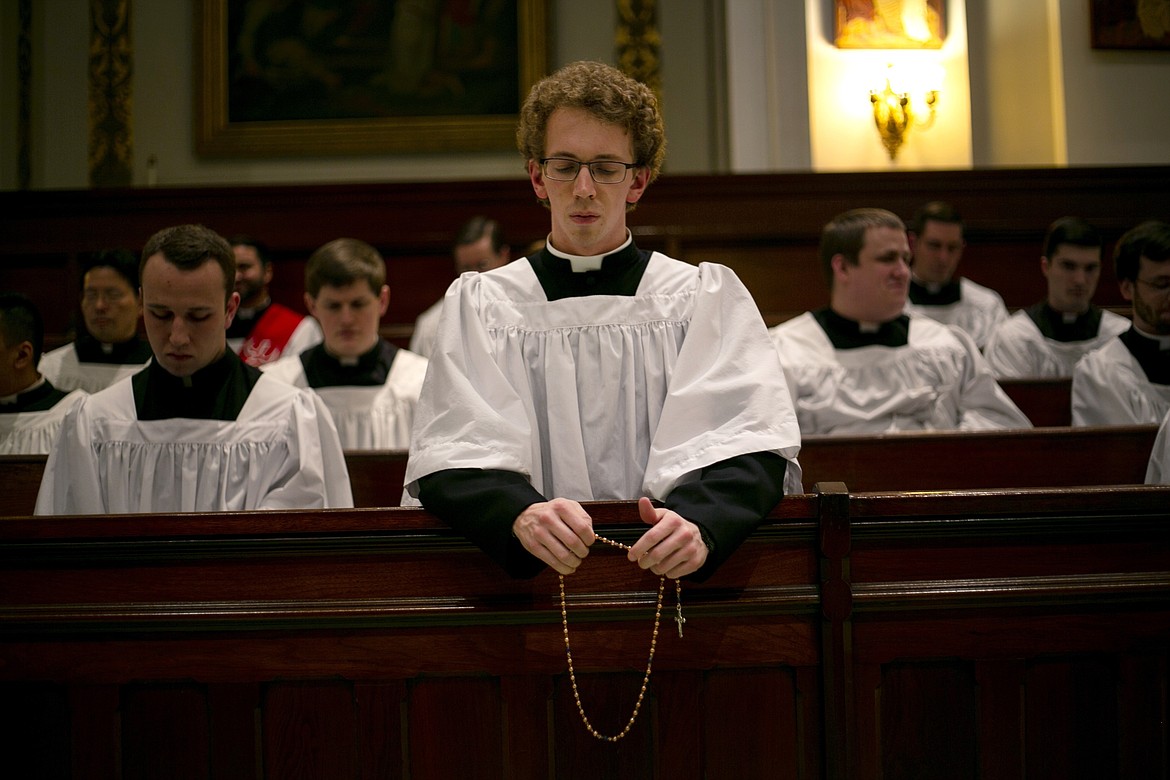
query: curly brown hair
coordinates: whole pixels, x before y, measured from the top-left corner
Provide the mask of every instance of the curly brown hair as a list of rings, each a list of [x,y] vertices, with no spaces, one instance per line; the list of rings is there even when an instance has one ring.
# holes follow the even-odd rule
[[[663,120],[654,93],[646,86],[611,66],[599,62],[579,61],[565,66],[534,85],[522,107],[516,137],[518,149],[526,161],[538,161],[544,157],[547,125],[551,115],[558,108],[567,107],[584,109],[599,120],[622,126],[630,135],[636,164],[649,169],[651,182],[658,176],[665,154],[665,133]]]

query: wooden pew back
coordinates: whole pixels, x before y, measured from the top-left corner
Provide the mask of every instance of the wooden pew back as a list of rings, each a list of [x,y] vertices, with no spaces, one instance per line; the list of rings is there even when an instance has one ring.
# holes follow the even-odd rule
[[[858,491],[903,490],[946,490],[988,488],[1142,484],[1156,432],[1156,425],[1089,428],[1052,428],[981,432],[940,432],[853,436],[805,436],[799,458],[806,488],[819,482],[838,481],[857,486]],[[407,460],[405,451],[346,452],[346,459],[355,501],[357,507],[396,507],[400,504]],[[46,456],[0,456],[0,469],[6,476],[6,490],[0,492],[0,518],[32,514]]]
[[[1067,427],[1072,425],[1071,408],[1071,378],[1031,378],[1029,379],[999,379],[999,384],[1007,394],[1025,414],[1035,427]]]
[[[822,481],[841,481],[858,491],[904,491],[1131,484],[1143,483],[1157,428],[1155,425],[1106,427],[1021,429],[1017,430],[910,433],[860,436],[804,436],[800,456],[805,486]]]
[[[786,497],[759,531],[705,584],[684,584],[685,632],[678,639],[668,593],[644,710],[625,741],[610,746],[585,733],[567,677],[557,580],[549,571],[529,581],[508,580],[482,555],[422,511],[397,509],[29,519],[0,522],[0,690],[7,720],[0,736],[7,767],[18,774],[33,767],[61,776],[147,776],[164,765],[169,776],[245,776],[566,778],[610,776],[878,778],[915,765],[947,777],[1051,775],[1088,775],[1164,776],[1170,636],[1170,487],[849,495],[843,485],[824,485],[823,494]],[[581,703],[602,732],[614,733],[625,723],[643,676],[658,582],[601,547],[565,583]],[[632,501],[589,505],[604,534],[629,541],[642,532]]]

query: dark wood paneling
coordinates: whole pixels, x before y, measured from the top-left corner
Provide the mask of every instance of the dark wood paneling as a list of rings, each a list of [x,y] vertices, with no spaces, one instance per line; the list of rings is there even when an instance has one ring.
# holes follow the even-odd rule
[[[956,431],[848,436],[821,435],[805,436],[799,458],[806,490],[819,482],[843,482],[858,491],[899,490],[945,490],[983,488],[1142,484],[1157,429],[1156,425],[1079,428],[1046,428],[999,431]],[[407,459],[405,451],[357,451],[345,453],[356,507],[398,507],[401,498]],[[0,456],[0,466],[5,474],[6,489],[0,496],[0,518],[31,515],[47,456]]]
[[[355,510],[6,520],[0,524],[0,697],[23,708],[37,735],[24,741],[5,733],[6,765],[49,767],[48,776],[99,777],[150,775],[228,777],[587,777],[612,776],[877,778],[881,777],[1165,776],[1170,645],[1170,487],[792,495],[709,582],[685,585],[686,633],[681,641],[665,619],[643,712],[625,742],[608,746],[584,732],[566,673],[556,578],[547,572],[529,581],[508,581],[484,557],[419,510]],[[594,725],[606,733],[622,728],[641,683],[656,582],[617,555],[598,551],[569,582],[571,630],[582,701]],[[628,540],[641,531],[632,502],[590,504],[589,510],[606,536]]]
[[[1000,379],[999,384],[1007,394],[1025,414],[1033,425],[1039,427],[1066,427],[1072,425],[1071,399],[1071,378],[1047,378],[1045,379]]]
[[[770,325],[825,302],[828,294],[815,256],[820,230],[835,214],[859,206],[885,207],[908,219],[921,203],[935,199],[951,200],[966,218],[968,244],[960,272],[1001,292],[1012,309],[1042,298],[1044,287],[1038,264],[1046,225],[1059,216],[1079,214],[1099,226],[1106,241],[1106,259],[1096,299],[1102,305],[1124,307],[1108,258],[1115,239],[1140,220],[1170,215],[1170,167],[1150,166],[815,174],[663,175],[628,219],[639,244],[690,261],[711,260],[727,263],[741,273]],[[0,192],[0,289],[23,289],[45,306],[51,344],[63,337],[76,313],[71,290],[76,289],[75,261],[81,253],[110,246],[137,250],[159,228],[183,222],[201,222],[225,234],[248,232],[270,242],[277,256],[274,298],[300,309],[302,264],[314,249],[339,235],[360,238],[378,247],[386,257],[393,300],[384,327],[403,342],[416,316],[436,299],[451,279],[450,243],[455,229],[470,216],[484,212],[502,221],[513,247],[522,247],[548,234],[548,213],[536,203],[527,179],[425,183],[259,186]]]

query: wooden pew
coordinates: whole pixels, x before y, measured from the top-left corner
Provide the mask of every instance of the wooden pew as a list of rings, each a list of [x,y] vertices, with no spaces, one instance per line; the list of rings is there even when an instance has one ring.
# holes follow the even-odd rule
[[[851,436],[805,435],[799,457],[806,487],[821,481],[841,481],[858,491],[902,491],[1130,484],[1143,483],[1158,426],[1135,426],[1021,429],[998,431],[958,431]]]
[[[861,491],[892,490],[943,490],[1010,487],[1046,487],[1143,483],[1157,428],[1150,425],[1089,428],[1054,428],[980,432],[941,432],[851,436],[805,436],[800,456],[805,487],[824,481],[843,481]],[[402,451],[346,452],[346,458],[356,507],[397,507],[400,503],[408,453]],[[46,456],[0,456],[0,472],[5,474],[6,489],[0,492],[0,518],[32,514]]]
[[[848,497],[849,526],[834,537],[842,577],[836,588],[840,609],[826,608],[831,637],[843,631],[841,674],[850,673],[853,735],[845,740],[849,778],[906,777],[927,766],[931,777],[1159,777],[1167,775],[1167,671],[1170,667],[1170,537],[1168,487],[1147,490],[1120,488],[928,494],[856,494]]]
[[[678,638],[669,587],[645,704],[626,740],[610,746],[585,733],[568,678],[557,579],[551,572],[516,582],[422,511],[404,509],[9,520],[0,524],[0,747],[12,776],[107,777],[233,777],[590,778],[603,776],[895,778],[914,765],[942,777],[1165,776],[1170,645],[1170,487],[914,494],[848,494],[842,485],[824,485],[823,494],[786,497],[763,527],[705,584],[684,584],[685,634]],[[582,705],[598,730],[615,734],[628,718],[645,670],[658,581],[632,567],[619,552],[598,548],[566,583],[573,655]],[[631,502],[589,505],[606,535],[628,542],[643,531]]]
[[[999,383],[1006,393],[1036,427],[1066,427],[1072,425],[1071,406],[1071,378],[1037,378],[1021,379],[999,379]]]

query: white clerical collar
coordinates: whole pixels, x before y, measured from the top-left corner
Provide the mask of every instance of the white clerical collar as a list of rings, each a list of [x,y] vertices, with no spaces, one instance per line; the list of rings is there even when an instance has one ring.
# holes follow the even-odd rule
[[[1140,329],[1135,325],[1133,329],[1136,334],[1144,338],[1157,343],[1160,351],[1165,351],[1170,350],[1170,335],[1166,336],[1162,336],[1148,333]]]
[[[572,271],[576,273],[599,270],[602,266],[604,257],[617,253],[629,246],[632,241],[632,235],[627,228],[627,237],[624,243],[618,247],[602,255],[586,256],[573,255],[559,251],[552,245],[551,240],[546,241],[546,249],[555,256],[569,261]]]

